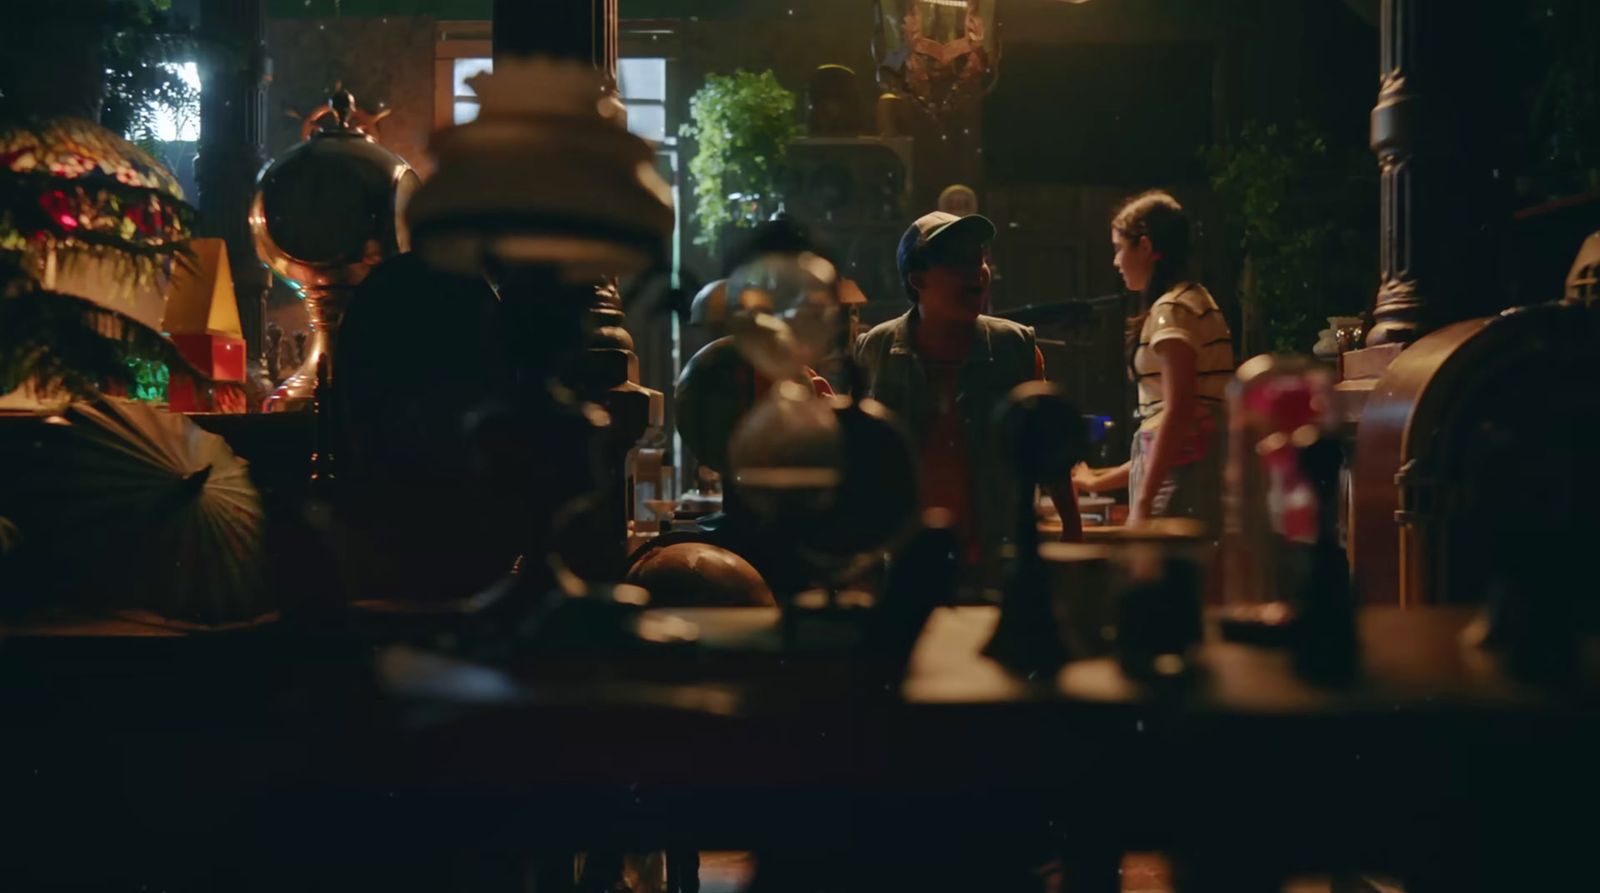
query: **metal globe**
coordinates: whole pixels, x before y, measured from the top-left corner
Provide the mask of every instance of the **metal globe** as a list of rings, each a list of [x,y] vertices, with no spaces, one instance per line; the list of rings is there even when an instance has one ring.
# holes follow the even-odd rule
[[[844,475],[845,455],[841,426],[830,400],[818,398],[808,386],[789,380],[777,382],[769,394],[739,421],[728,446],[733,484],[754,515],[768,523],[805,528],[821,520],[836,501]]]
[[[759,371],[777,380],[802,374],[807,367],[823,372],[838,361],[844,324],[839,299],[840,278],[833,264],[818,254],[775,252],[760,255],[734,270],[727,279],[725,296],[730,330],[741,351]]]

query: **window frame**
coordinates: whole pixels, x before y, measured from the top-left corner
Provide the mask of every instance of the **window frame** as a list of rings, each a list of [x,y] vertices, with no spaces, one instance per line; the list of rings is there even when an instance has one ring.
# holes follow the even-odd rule
[[[454,125],[454,66],[457,59],[492,57],[491,23],[486,21],[445,21],[436,23],[435,33],[434,74],[435,87],[434,94],[433,125],[436,130]]]

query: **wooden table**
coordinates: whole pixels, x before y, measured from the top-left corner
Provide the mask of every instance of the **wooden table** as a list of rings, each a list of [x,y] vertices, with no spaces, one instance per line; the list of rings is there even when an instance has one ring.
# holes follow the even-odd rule
[[[1045,828],[1067,848],[1106,853],[1155,847],[1226,865],[1248,864],[1270,877],[1293,870],[1364,867],[1461,876],[1516,876],[1529,861],[1548,868],[1552,840],[1577,828],[1542,808],[1564,797],[1600,793],[1589,756],[1600,739],[1593,702],[1581,693],[1559,696],[1509,679],[1492,656],[1461,643],[1469,611],[1370,609],[1360,617],[1365,669],[1356,685],[1328,690],[1298,679],[1282,652],[1212,640],[1200,654],[1201,674],[1189,684],[1153,689],[1129,682],[1110,659],[1071,663],[1053,678],[1019,678],[977,654],[998,616],[993,608],[954,608],[934,615],[899,691],[873,691],[819,657],[724,662],[722,677],[675,685],[617,680],[580,687],[469,667],[417,666],[414,655],[391,654],[383,673],[395,693],[464,710],[423,735],[438,743],[422,761],[450,768],[432,778],[431,790],[536,797],[566,784],[612,794],[596,834],[623,812],[672,841],[823,850],[909,840],[931,847],[999,848]],[[675,612],[700,626],[705,640],[728,654],[759,655],[774,616],[760,609]]]
[[[1364,673],[1356,685],[1330,690],[1298,680],[1280,652],[1211,640],[1200,652],[1201,673],[1188,684],[1150,688],[1128,682],[1108,659],[1070,664],[1052,678],[1019,678],[978,655],[998,615],[993,608],[940,609],[920,641],[904,683],[885,685],[836,654],[777,655],[773,612],[754,608],[672,612],[698,626],[704,647],[692,654],[521,663],[513,671],[449,660],[407,648],[382,649],[286,636],[100,640],[118,655],[76,672],[76,661],[43,661],[64,639],[15,629],[0,651],[0,698],[13,722],[0,741],[0,786],[33,821],[14,842],[19,854],[59,859],[91,840],[102,858],[171,870],[175,852],[215,873],[241,865],[292,865],[283,882],[311,863],[367,887],[379,865],[400,879],[435,878],[438,862],[592,846],[744,848],[858,865],[874,854],[915,852],[954,874],[972,856],[998,861],[1056,849],[1103,868],[1122,850],[1163,849],[1229,890],[1249,889],[1291,871],[1371,869],[1436,879],[1460,889],[1529,889],[1534,875],[1581,875],[1600,781],[1593,764],[1600,737],[1593,687],[1555,693],[1511,680],[1492,657],[1460,643],[1468,611],[1371,609],[1361,613]],[[79,636],[71,645],[83,654],[98,640]],[[20,674],[48,662],[49,677]]]

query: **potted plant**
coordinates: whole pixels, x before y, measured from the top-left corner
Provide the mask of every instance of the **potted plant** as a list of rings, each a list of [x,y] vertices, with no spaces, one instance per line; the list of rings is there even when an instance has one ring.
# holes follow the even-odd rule
[[[690,122],[681,127],[681,134],[696,141],[696,152],[689,164],[695,200],[693,215],[696,228],[695,244],[714,248],[726,227],[750,228],[776,210],[780,199],[777,186],[783,161],[790,143],[800,135],[795,94],[784,88],[770,70],[755,74],[741,70],[729,75],[709,75],[706,82],[690,99]]]
[[[1370,230],[1376,215],[1376,168],[1367,154],[1335,151],[1313,125],[1300,120],[1286,124],[1249,122],[1234,139],[1207,152],[1212,187],[1218,195],[1244,255],[1238,291],[1244,319],[1241,341],[1247,355],[1261,351],[1309,353],[1326,318],[1360,311],[1367,303],[1376,278],[1375,234]]]

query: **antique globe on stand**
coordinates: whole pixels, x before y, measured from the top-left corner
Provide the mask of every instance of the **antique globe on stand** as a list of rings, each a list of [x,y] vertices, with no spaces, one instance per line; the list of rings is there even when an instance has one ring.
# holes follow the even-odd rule
[[[758,256],[734,270],[726,280],[725,295],[729,330],[741,352],[764,375],[774,380],[806,377],[808,371],[837,375],[844,361],[844,330],[840,296],[841,279],[833,263],[812,252],[787,253],[773,252]]]
[[[808,526],[818,522],[834,503],[843,473],[843,446],[839,423],[830,403],[803,384],[789,380],[781,381],[741,420],[728,444],[733,484],[757,518],[779,527]]]
[[[840,306],[844,285],[832,263],[810,251],[763,253],[729,274],[727,288],[730,330],[735,344],[751,365],[778,384],[739,423],[728,446],[733,485],[753,513],[805,561],[830,598],[861,569],[908,530],[915,515],[917,493],[912,449],[891,412],[871,398],[821,397],[803,383],[811,372],[833,375],[846,390],[859,394],[856,370],[848,354],[846,317]]]
[[[327,356],[332,374],[337,375],[332,353],[341,321],[352,291],[380,261],[410,250],[410,239],[403,212],[421,181],[406,161],[377,142],[360,127],[353,97],[342,91],[330,103],[335,123],[282,154],[262,171],[248,217],[259,257],[275,274],[293,286],[305,303],[312,331],[303,362],[264,400],[265,411],[297,411],[311,408],[320,363]]]
[[[842,473],[842,443],[838,422],[830,405],[805,384],[811,372],[832,354],[841,334],[836,272],[829,261],[810,252],[772,252],[757,256],[729,273],[726,286],[727,325],[736,349],[761,376],[776,383],[740,422],[728,443],[732,480],[751,509],[765,521],[782,526],[810,527],[833,502]]]

